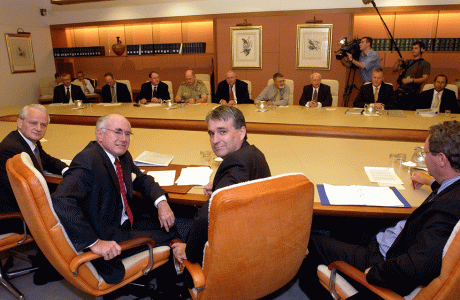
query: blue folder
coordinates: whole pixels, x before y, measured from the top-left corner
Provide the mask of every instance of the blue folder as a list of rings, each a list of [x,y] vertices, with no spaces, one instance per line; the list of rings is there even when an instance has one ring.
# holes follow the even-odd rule
[[[320,199],[321,204],[324,205],[331,205],[325,191],[324,186],[323,184],[317,184],[317,188]],[[402,202],[403,206],[407,208],[411,208],[411,206],[407,201],[395,187],[391,187],[392,190],[400,201]]]

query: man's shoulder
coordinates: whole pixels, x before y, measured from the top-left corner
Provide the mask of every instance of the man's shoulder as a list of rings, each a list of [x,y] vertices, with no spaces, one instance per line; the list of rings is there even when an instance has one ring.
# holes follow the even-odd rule
[[[22,145],[21,140],[23,140],[25,142],[17,130],[13,130],[15,131],[11,131],[0,143],[0,151],[10,147],[14,147],[18,146],[22,148]]]
[[[180,86],[181,87],[185,87],[187,84],[185,81],[181,83]]]
[[[142,88],[148,88],[149,86],[150,84],[151,86],[151,82],[146,82],[142,84],[141,87]]]
[[[122,87],[126,87],[127,89],[127,85],[124,83],[117,81],[116,83],[117,87],[118,85]]]
[[[322,83],[321,83],[319,87],[319,89],[329,89],[330,91],[330,86],[326,84]]]
[[[421,92],[422,97],[424,95],[431,95],[429,94],[433,95],[434,91],[434,88],[430,88],[432,89],[425,90]]]
[[[244,86],[248,86],[248,85],[245,81],[237,79],[236,80],[235,84],[237,85]]]

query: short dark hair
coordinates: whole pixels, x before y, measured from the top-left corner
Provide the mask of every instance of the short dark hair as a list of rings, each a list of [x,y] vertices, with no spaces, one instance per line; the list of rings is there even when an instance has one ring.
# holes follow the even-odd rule
[[[370,47],[372,47],[373,39],[370,37],[362,37],[362,39],[366,39],[367,41],[368,43],[369,41]]]
[[[114,78],[114,77],[113,73],[109,72],[108,72],[104,74],[104,78],[108,76],[110,76],[113,80]]]
[[[276,79],[276,78],[283,77],[285,76],[282,74],[283,73],[278,72],[274,74],[273,77],[273,81],[277,80]]]
[[[436,81],[438,77],[445,77],[446,79],[446,85],[448,83],[448,79],[446,75],[442,74],[440,74],[435,77],[434,82]]]
[[[418,46],[424,51],[426,50],[425,45],[422,41],[415,41],[412,45],[412,46],[416,45],[420,45]]]
[[[79,71],[75,74],[79,75],[77,74],[82,74],[84,77],[84,73],[81,71]]]
[[[149,74],[149,78],[151,78],[153,73],[158,74],[156,71],[151,71]]]
[[[233,120],[233,126],[236,130],[246,126],[245,118],[242,112],[237,108],[233,106],[229,105],[221,105],[207,113],[205,120],[206,120],[206,123],[209,123],[209,120],[221,120],[226,121],[230,119]],[[245,136],[245,140],[248,138]]]
[[[383,74],[384,72],[382,68],[376,68],[372,70],[372,75],[374,72],[378,72]]]
[[[452,121],[445,121],[443,124],[439,123],[431,126],[429,130],[429,147],[428,151],[432,152],[433,156],[439,153],[442,153],[446,156],[452,167],[455,171],[460,172],[460,122],[454,120]]]
[[[55,73],[54,75],[55,79],[59,77],[62,77],[58,74],[60,73]]]

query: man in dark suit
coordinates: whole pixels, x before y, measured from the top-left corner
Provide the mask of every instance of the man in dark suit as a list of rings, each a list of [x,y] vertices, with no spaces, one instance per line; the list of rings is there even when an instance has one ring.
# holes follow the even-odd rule
[[[111,73],[106,73],[104,76],[106,83],[102,88],[102,94],[101,92],[102,100],[105,103],[132,102],[131,95],[128,88],[126,84],[118,82],[114,79],[114,75]]]
[[[255,103],[249,98],[248,85],[246,82],[239,80],[234,72],[230,70],[226,74],[226,80],[221,81],[218,85],[216,95],[213,100],[213,102],[218,103],[222,105],[249,104]]]
[[[17,203],[8,178],[5,165],[7,160],[17,154],[24,152],[28,153],[36,169],[43,174],[44,171],[60,175],[67,169],[67,165],[58,159],[51,156],[44,151],[39,140],[44,137],[49,121],[49,116],[45,107],[38,104],[31,104],[23,108],[20,112],[17,121],[17,130],[9,133],[0,144],[0,213],[14,212],[18,212],[19,208]],[[40,268],[34,273],[33,282],[39,286],[48,282],[62,279],[63,278],[58,274],[40,251],[34,258],[34,263]],[[24,233],[23,222],[17,219],[0,221],[0,234],[10,232]],[[50,186],[50,190],[54,190],[55,186]]]
[[[250,145],[247,141],[245,121],[243,114],[234,106],[227,105],[218,107],[207,114],[206,119],[212,149],[217,156],[223,158],[214,178],[214,181],[205,186],[204,193],[209,196],[218,189],[235,184],[257,179],[271,176],[269,167],[262,152],[253,145]],[[182,259],[187,259],[193,263],[197,262],[201,264],[203,256],[203,250],[208,237],[208,217],[209,201],[207,201],[196,215],[186,243],[177,243],[172,245],[175,256],[181,263]]]
[[[142,84],[140,93],[137,95],[136,100],[139,104],[144,104],[148,102],[159,103],[163,100],[170,100],[170,95],[168,89],[168,85],[161,81],[159,75],[152,71],[149,75],[149,82]]]
[[[394,108],[395,102],[395,96],[394,91],[392,85],[383,82],[384,78],[383,69],[377,68],[372,71],[371,84],[366,84],[361,87],[359,92],[353,104],[354,107],[364,107],[366,104],[375,103],[376,109],[390,109]]]
[[[124,275],[125,271],[121,261],[121,248],[117,243],[141,236],[147,236],[152,238],[158,246],[167,245],[170,239],[179,237],[174,226],[175,217],[167,201],[164,190],[156,183],[153,177],[143,174],[135,164],[128,150],[131,133],[131,127],[129,121],[121,115],[113,114],[99,118],[96,127],[96,140],[89,143],[73,160],[60,185],[52,196],[53,206],[71,241],[77,251],[81,251],[87,249],[104,257],[92,263],[107,283],[115,283],[121,281]],[[133,191],[141,192],[142,197],[134,196]]]
[[[434,88],[421,92],[420,98],[416,107],[418,109],[430,109],[437,110],[442,113],[449,109],[453,113],[460,113],[460,109],[455,92],[445,88],[448,81],[446,76],[442,74],[435,77],[434,84]]]
[[[321,75],[318,73],[312,73],[310,77],[311,84],[304,86],[302,95],[299,101],[299,105],[310,107],[317,107],[319,108],[323,106],[332,106],[332,97],[331,93],[330,86],[321,83]]]
[[[71,78],[70,74],[62,74],[62,80],[63,84],[59,85],[54,88],[53,103],[73,103],[77,100],[81,100],[86,103],[86,96],[78,85],[71,84]]]
[[[440,275],[443,249],[454,227],[460,219],[460,160],[458,156],[458,150],[460,146],[460,123],[456,121],[448,121],[431,126],[424,147],[426,154],[425,160],[429,173],[440,186],[405,220],[399,222],[394,226],[381,231],[368,244],[354,245],[336,240],[328,236],[320,234],[312,234],[308,247],[309,252],[299,272],[300,280],[300,286],[310,299],[326,299],[329,294],[319,283],[316,274],[316,267],[320,264],[329,264],[334,261],[339,260],[345,261],[365,273],[367,281],[372,284],[390,289],[403,296],[407,295],[419,285],[426,286],[434,279]],[[365,291],[359,291],[354,299],[372,299],[370,295],[361,296]]]

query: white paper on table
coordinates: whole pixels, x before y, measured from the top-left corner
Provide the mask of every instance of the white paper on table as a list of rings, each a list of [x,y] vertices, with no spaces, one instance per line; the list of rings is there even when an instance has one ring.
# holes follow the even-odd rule
[[[139,155],[134,161],[134,163],[138,166],[168,166],[174,157],[173,155],[157,153],[149,151],[145,151]]]
[[[110,106],[119,106],[122,104],[120,103],[101,103],[97,105]]]
[[[51,107],[52,106],[64,106],[75,105],[72,103],[52,103],[48,105]]]
[[[398,198],[392,190],[388,187],[362,186],[353,185],[351,186],[345,186],[324,184],[325,192],[331,205],[348,205],[371,206],[405,207],[403,204]]]
[[[170,186],[174,185],[174,181],[176,172],[175,170],[168,170],[166,171],[149,171],[148,170],[147,175],[153,176],[156,182],[161,186]]]
[[[204,186],[210,182],[210,177],[212,173],[213,172],[211,168],[207,167],[186,167],[188,168],[183,168],[179,177],[176,181],[177,186],[178,185],[200,185]]]
[[[159,103],[150,103],[143,105],[146,107],[156,107],[163,106],[163,104]]]
[[[402,181],[395,172],[393,168],[377,167],[364,167],[365,171],[368,176],[370,181],[373,182],[380,183],[391,184],[395,185],[404,184]]]

